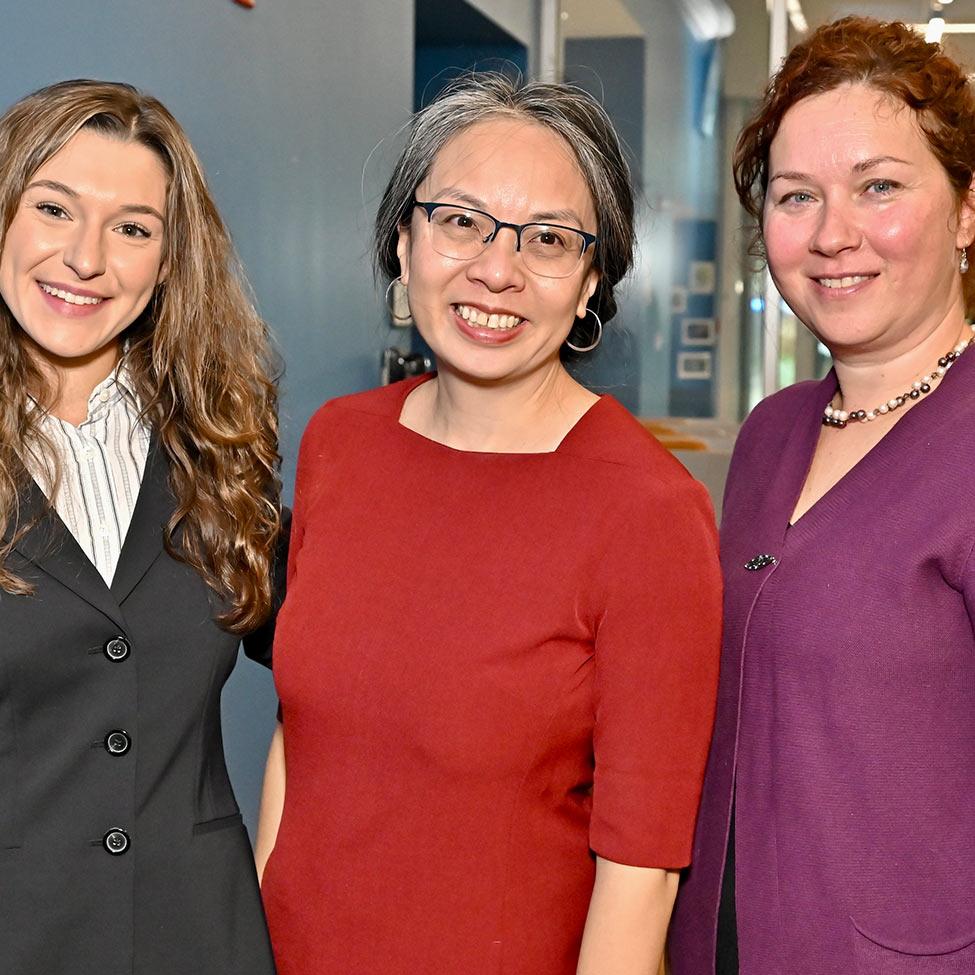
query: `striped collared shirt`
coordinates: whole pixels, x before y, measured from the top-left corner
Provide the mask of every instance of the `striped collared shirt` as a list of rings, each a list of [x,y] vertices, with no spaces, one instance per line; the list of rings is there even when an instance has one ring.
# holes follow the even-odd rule
[[[48,414],[41,420],[41,429],[55,446],[61,467],[61,483],[53,505],[59,516],[109,586],[112,581],[136,503],[144,473],[150,440],[149,427],[139,419],[139,402],[128,384],[125,369],[121,365],[94,389],[88,400],[88,417],[78,426]],[[42,467],[34,458],[28,458],[27,467],[50,499],[50,485]]]

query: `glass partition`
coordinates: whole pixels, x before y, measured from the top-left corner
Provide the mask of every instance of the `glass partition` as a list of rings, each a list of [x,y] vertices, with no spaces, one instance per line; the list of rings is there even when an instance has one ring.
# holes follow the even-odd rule
[[[731,429],[769,391],[792,382],[824,374],[829,358],[768,286],[760,262],[749,253],[752,234],[736,198],[730,172],[733,145],[767,80],[769,58],[796,38],[784,34],[773,44],[771,29],[788,30],[784,0],[730,6],[723,0],[543,0],[555,3],[559,76],[590,91],[605,105],[626,145],[640,203],[637,261],[602,349],[577,367],[580,378],[592,387],[610,391],[641,417],[695,420],[679,425],[680,430]]]

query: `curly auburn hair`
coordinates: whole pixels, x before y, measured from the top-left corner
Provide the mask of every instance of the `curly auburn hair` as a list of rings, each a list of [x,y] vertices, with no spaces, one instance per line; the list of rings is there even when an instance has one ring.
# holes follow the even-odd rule
[[[941,164],[960,203],[969,193],[975,167],[975,96],[965,70],[946,54],[939,44],[926,42],[915,30],[900,22],[881,22],[870,18],[847,17],[822,26],[790,52],[767,87],[761,104],[738,138],[733,159],[734,182],[742,206],[757,223],[756,250],[762,257],[761,224],[767,189],[770,148],[787,111],[800,100],[846,85],[863,84],[912,109],[932,152]],[[967,310],[975,311],[975,273],[962,276]]]
[[[208,190],[200,163],[180,125],[160,102],[128,85],[77,79],[48,86],[18,101],[0,119],[0,252],[24,190],[33,174],[81,129],[146,146],[161,159],[167,178],[163,264],[168,272],[141,315],[126,331],[126,366],[146,417],[167,457],[176,508],[163,532],[167,552],[195,568],[223,603],[218,622],[231,633],[246,633],[268,617],[272,603],[271,568],[280,527],[275,370],[267,328],[255,311],[228,234]],[[14,545],[33,525],[21,523],[19,500],[30,478],[23,460],[27,449],[40,452],[56,486],[59,482],[57,458],[38,428],[40,411],[30,408],[31,397],[49,411],[60,394],[36,364],[22,329],[0,297],[0,539],[0,588],[12,594],[30,594],[31,586],[6,565]]]

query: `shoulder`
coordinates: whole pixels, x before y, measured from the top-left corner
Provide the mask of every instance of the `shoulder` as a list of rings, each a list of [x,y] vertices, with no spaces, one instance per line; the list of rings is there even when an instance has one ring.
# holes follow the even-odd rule
[[[604,396],[583,420],[565,447],[590,490],[596,492],[619,529],[633,535],[640,535],[650,528],[655,536],[688,530],[710,537],[714,532],[714,515],[709,496],[704,486],[694,479],[678,460],[621,405],[613,397]]]
[[[308,425],[309,430],[348,420],[361,416],[398,416],[404,399],[412,387],[416,385],[415,379],[337,397],[326,402],[314,413]]]
[[[311,417],[302,436],[302,451],[306,453],[313,446],[322,445],[338,435],[346,442],[351,431],[368,426],[374,426],[377,420],[397,420],[407,394],[426,377],[413,378],[389,385],[338,397],[324,403]]]
[[[806,421],[821,410],[826,380],[820,381],[811,380],[795,384],[768,396],[757,404],[745,420],[736,439],[732,455],[731,467],[736,468],[754,457],[764,463],[767,458],[781,452],[789,440],[793,437],[798,424]]]
[[[678,490],[695,485],[695,481],[680,463],[630,412],[611,396],[603,396],[582,419],[567,439],[560,452],[586,463],[594,470],[602,469],[607,475],[619,480],[657,485],[661,488]]]
[[[739,439],[760,436],[766,436],[778,430],[787,431],[793,421],[813,410],[819,410],[820,393],[824,381],[810,380],[795,384],[770,395],[761,401],[754,407],[741,428]]]

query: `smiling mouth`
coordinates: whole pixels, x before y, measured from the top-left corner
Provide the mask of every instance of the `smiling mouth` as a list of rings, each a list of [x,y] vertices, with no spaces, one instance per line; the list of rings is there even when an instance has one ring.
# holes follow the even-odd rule
[[[472,325],[495,330],[511,330],[523,323],[525,319],[510,314],[489,314],[473,307],[459,304],[454,304],[453,309],[457,315]]]
[[[817,283],[824,287],[831,289],[839,289],[852,287],[862,282],[877,277],[873,274],[867,275],[855,275],[836,278],[822,277],[816,278]]]
[[[46,293],[50,295],[58,298],[70,304],[79,305],[96,305],[102,303],[105,299],[101,297],[79,295],[72,292],[57,288],[43,283],[39,283],[40,288]]]

